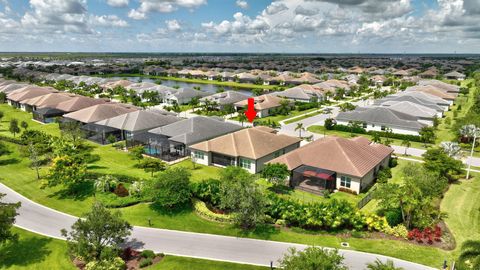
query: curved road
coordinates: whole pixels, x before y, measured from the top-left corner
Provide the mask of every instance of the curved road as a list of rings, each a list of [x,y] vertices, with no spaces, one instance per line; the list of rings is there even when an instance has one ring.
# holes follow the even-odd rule
[[[261,240],[196,233],[140,227],[135,226],[129,241],[136,249],[150,249],[158,253],[162,252],[166,254],[214,260],[256,265],[269,266],[271,260],[275,264],[283,255],[289,247],[295,247],[299,249],[305,248],[304,245]],[[41,205],[30,200],[0,183],[0,193],[8,194],[4,199],[8,202],[21,202],[22,206],[19,210],[19,215],[16,220],[16,226],[46,236],[63,239],[59,231],[64,228],[69,229],[78,218]],[[371,262],[378,258],[386,261],[386,256],[347,250],[340,250],[345,258],[345,263],[353,270],[364,270],[367,262]],[[394,260],[396,266],[411,270],[433,270],[433,268],[393,258],[388,258]]]

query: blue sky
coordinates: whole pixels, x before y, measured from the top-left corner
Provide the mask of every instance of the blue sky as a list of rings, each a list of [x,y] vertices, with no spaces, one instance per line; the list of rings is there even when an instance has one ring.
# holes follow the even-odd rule
[[[0,51],[87,51],[158,52],[262,52],[337,53],[396,53],[400,52],[423,53],[480,53],[480,0],[259,0],[0,0]]]

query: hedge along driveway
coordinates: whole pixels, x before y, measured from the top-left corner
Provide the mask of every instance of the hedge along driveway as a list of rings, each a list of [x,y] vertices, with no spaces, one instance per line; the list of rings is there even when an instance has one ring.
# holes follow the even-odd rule
[[[133,225],[148,226],[149,217],[154,227],[169,229],[243,237],[247,237],[330,247],[340,248],[340,243],[346,241],[350,243],[351,249],[387,255],[432,266],[439,266],[444,258],[449,256],[449,252],[428,247],[422,247],[399,241],[380,239],[341,238],[336,236],[318,232],[314,233],[293,228],[289,229],[278,229],[271,226],[262,227],[254,231],[244,232],[231,225],[222,224],[205,220],[197,216],[190,207],[174,211],[167,211],[156,208],[149,204],[142,203],[137,205],[120,209],[126,219]],[[83,194],[83,196],[72,197],[64,193],[61,187],[39,189],[39,183],[36,179],[35,172],[28,167],[29,163],[28,159],[20,156],[16,145],[9,143],[9,147],[14,152],[10,155],[0,158],[1,161],[10,160],[0,167],[2,172],[0,181],[25,196],[39,203],[63,212],[78,216],[88,211],[94,200],[92,194]],[[134,163],[129,158],[127,153],[114,150],[109,145],[94,149],[101,159],[92,170],[107,173],[123,174],[135,177],[148,177],[148,174],[138,169],[133,168]],[[206,176],[213,177],[213,171],[218,172],[216,168],[210,167],[199,168],[199,174],[195,169],[193,180],[195,181]],[[176,166],[191,166],[187,161]],[[27,113],[17,111],[12,111],[15,115]],[[41,173],[45,175],[45,169]]]

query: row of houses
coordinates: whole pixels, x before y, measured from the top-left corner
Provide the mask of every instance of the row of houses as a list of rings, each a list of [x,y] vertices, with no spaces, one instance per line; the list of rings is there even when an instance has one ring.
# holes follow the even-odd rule
[[[210,166],[239,166],[252,173],[260,173],[267,163],[285,163],[291,172],[290,185],[318,194],[325,190],[346,189],[358,193],[372,184],[379,169],[386,166],[393,150],[385,146],[372,144],[364,138],[347,139],[334,137],[325,138],[300,147],[301,138],[278,134],[275,130],[265,127],[244,128],[239,125],[227,122],[220,118],[199,116],[187,119],[181,118],[171,113],[160,110],[142,110],[134,106],[59,92],[51,88],[20,84],[0,79],[0,92],[6,92],[8,104],[32,113],[34,119],[47,123],[56,120],[63,124],[78,123],[85,132],[88,139],[102,144],[125,141],[126,147],[142,146],[146,155],[169,161],[177,161],[190,157],[194,162]]]
[[[460,91],[460,87],[442,82],[437,80],[422,80],[416,86],[408,87],[405,91],[390,95],[378,100],[374,101],[373,105],[362,107],[357,107],[354,111],[340,112],[335,119],[338,124],[347,125],[353,122],[360,123],[365,130],[383,131],[390,129],[393,133],[413,135],[418,135],[422,128],[434,125],[435,118],[441,118],[454,102]]]

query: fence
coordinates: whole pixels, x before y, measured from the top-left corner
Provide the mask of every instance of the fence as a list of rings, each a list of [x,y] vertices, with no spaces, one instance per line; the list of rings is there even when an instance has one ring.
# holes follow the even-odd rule
[[[360,200],[357,204],[358,209],[362,209],[365,205],[373,199],[373,196],[377,188],[377,185],[374,185],[366,195],[365,197]]]

